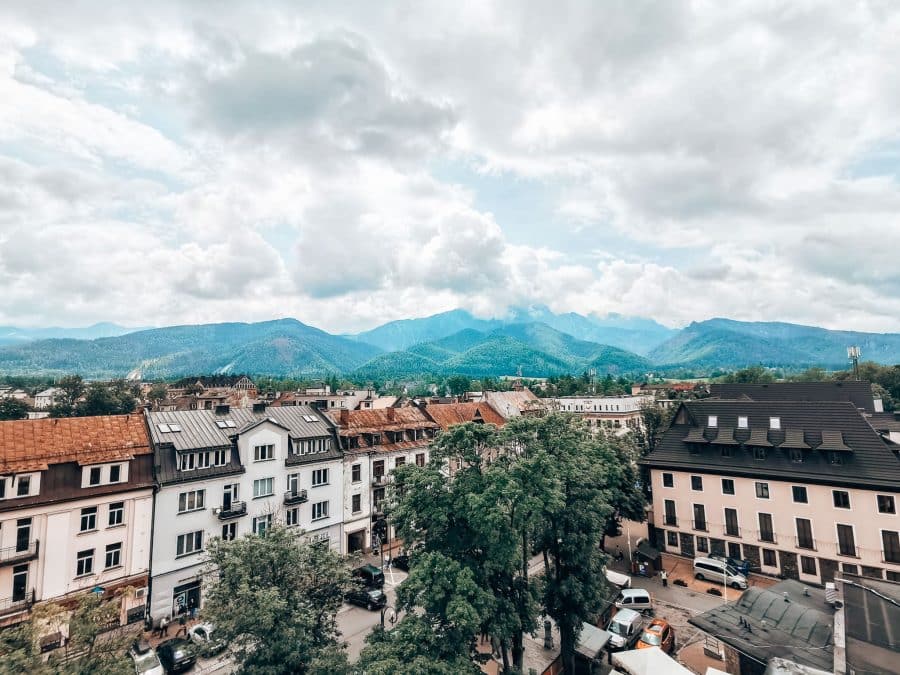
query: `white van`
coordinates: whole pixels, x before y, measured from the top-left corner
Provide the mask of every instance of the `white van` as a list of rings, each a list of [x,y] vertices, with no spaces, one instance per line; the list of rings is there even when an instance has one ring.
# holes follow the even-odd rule
[[[620,609],[629,609],[646,614],[651,614],[653,609],[651,597],[648,591],[644,589],[637,588],[633,589],[622,589],[615,600],[615,606]]]
[[[643,621],[641,616],[638,612],[628,609],[620,609],[611,619],[606,629],[611,635],[609,642],[609,647],[610,651],[625,649],[631,648],[637,641],[642,632],[643,626]]]
[[[737,589],[746,589],[748,586],[746,577],[730,566],[725,561],[709,558],[695,558],[693,565],[696,578],[700,580],[706,580],[717,583],[727,583],[727,585]]]
[[[609,583],[620,588],[630,588],[631,584],[631,577],[625,574],[620,573],[604,568],[604,571],[606,579]]]

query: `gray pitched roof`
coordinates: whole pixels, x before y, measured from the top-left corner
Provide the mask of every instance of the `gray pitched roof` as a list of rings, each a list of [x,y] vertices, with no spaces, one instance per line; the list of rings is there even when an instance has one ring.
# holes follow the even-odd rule
[[[713,383],[709,385],[710,396],[722,399],[735,399],[746,398],[756,401],[812,401],[851,402],[857,407],[870,413],[874,411],[874,399],[870,382],[864,381],[830,381],[828,382],[794,382],[763,384],[751,384]]]
[[[805,665],[831,672],[833,664],[833,613],[825,602],[824,591],[793,580],[786,580],[766,589],[751,587],[735,602],[729,602],[690,619],[690,623],[763,664],[771,658],[780,657]]]
[[[843,590],[847,657],[848,666],[860,672],[896,672],[897,656],[900,651],[900,584],[893,582],[849,575],[844,574]]]
[[[705,399],[683,403],[657,447],[643,462],[654,468],[669,468],[701,472],[790,480],[868,488],[878,487],[900,493],[900,460],[895,447],[887,444],[851,402],[736,401]],[[711,414],[715,416],[723,427],[736,427],[738,416],[747,416],[749,429],[736,429],[734,437],[744,448],[723,456],[710,428],[705,431],[707,444],[689,443],[688,434],[704,433],[702,426]],[[843,445],[850,449],[840,452],[842,463],[837,471],[826,449],[838,449],[833,434],[825,433],[825,448],[818,450],[823,444],[823,432],[840,432]],[[776,447],[767,451],[764,459],[756,459],[750,449],[754,446],[750,437],[763,438]],[[802,445],[812,448],[803,451],[803,462],[794,462],[788,449]],[[780,417],[781,430],[768,430],[770,417]]]

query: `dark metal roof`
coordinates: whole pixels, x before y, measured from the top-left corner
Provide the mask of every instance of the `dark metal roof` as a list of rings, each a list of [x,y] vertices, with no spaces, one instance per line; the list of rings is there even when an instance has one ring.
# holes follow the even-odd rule
[[[847,575],[843,575],[843,591],[847,656],[847,666],[861,673],[896,672],[897,656],[900,652],[900,583]]]
[[[837,382],[797,382],[762,384],[740,384],[714,383],[709,385],[711,396],[720,399],[735,399],[746,398],[756,401],[791,401],[852,402],[857,408],[874,413],[874,399],[870,382],[864,381],[839,381]]]
[[[729,602],[689,619],[690,623],[761,663],[777,657],[788,659],[796,663],[831,672],[833,664],[833,613],[825,602],[824,591],[793,580],[786,580],[766,589],[751,586],[736,602]]]
[[[735,440],[734,433],[734,428],[730,427],[718,427],[718,433],[712,443],[722,445],[738,445],[739,443]]]
[[[877,487],[900,493],[900,458],[892,446],[888,445],[851,402],[731,401],[705,399],[683,403],[657,447],[643,462],[654,468],[667,468],[720,474],[757,477],[869,488]],[[723,457],[719,448],[687,443],[686,438],[690,432],[702,431],[701,423],[711,415],[715,415],[723,426],[735,426],[739,416],[747,416],[749,429],[737,429],[735,437],[745,448]],[[840,451],[842,464],[838,467],[832,464],[827,433],[824,450],[817,450],[823,443],[823,431],[841,432],[842,444],[851,451]],[[756,429],[758,436],[765,432],[767,440],[777,448],[767,452],[764,459],[756,459],[750,449],[750,439]],[[803,462],[794,462],[787,448],[812,447],[803,453]],[[784,430],[768,430],[770,417],[778,417]]]

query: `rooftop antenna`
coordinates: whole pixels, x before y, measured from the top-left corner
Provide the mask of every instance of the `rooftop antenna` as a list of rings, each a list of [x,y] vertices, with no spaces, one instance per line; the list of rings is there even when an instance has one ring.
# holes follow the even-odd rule
[[[596,369],[592,368],[588,371],[590,382],[590,388],[591,394],[596,394]]]
[[[860,350],[858,346],[851,346],[847,348],[847,355],[853,367],[854,377],[855,381],[859,381],[859,366]]]

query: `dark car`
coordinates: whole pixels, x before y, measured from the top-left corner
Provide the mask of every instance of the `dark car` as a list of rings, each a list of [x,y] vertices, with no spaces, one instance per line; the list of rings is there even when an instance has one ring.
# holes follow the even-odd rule
[[[404,553],[391,558],[391,565],[393,568],[408,572],[409,570],[409,555]]]
[[[196,652],[194,647],[188,639],[178,638],[163,641],[157,648],[157,653],[162,664],[168,673],[176,673],[185,671],[191,669],[194,665],[196,661]]]
[[[357,568],[352,571],[352,577],[358,580],[367,588],[383,588],[385,580],[382,570],[370,564],[368,564]]]
[[[364,588],[354,588],[346,594],[345,599],[350,603],[358,606],[367,608],[369,610],[379,609],[385,606],[387,602],[386,596],[380,589]]]

